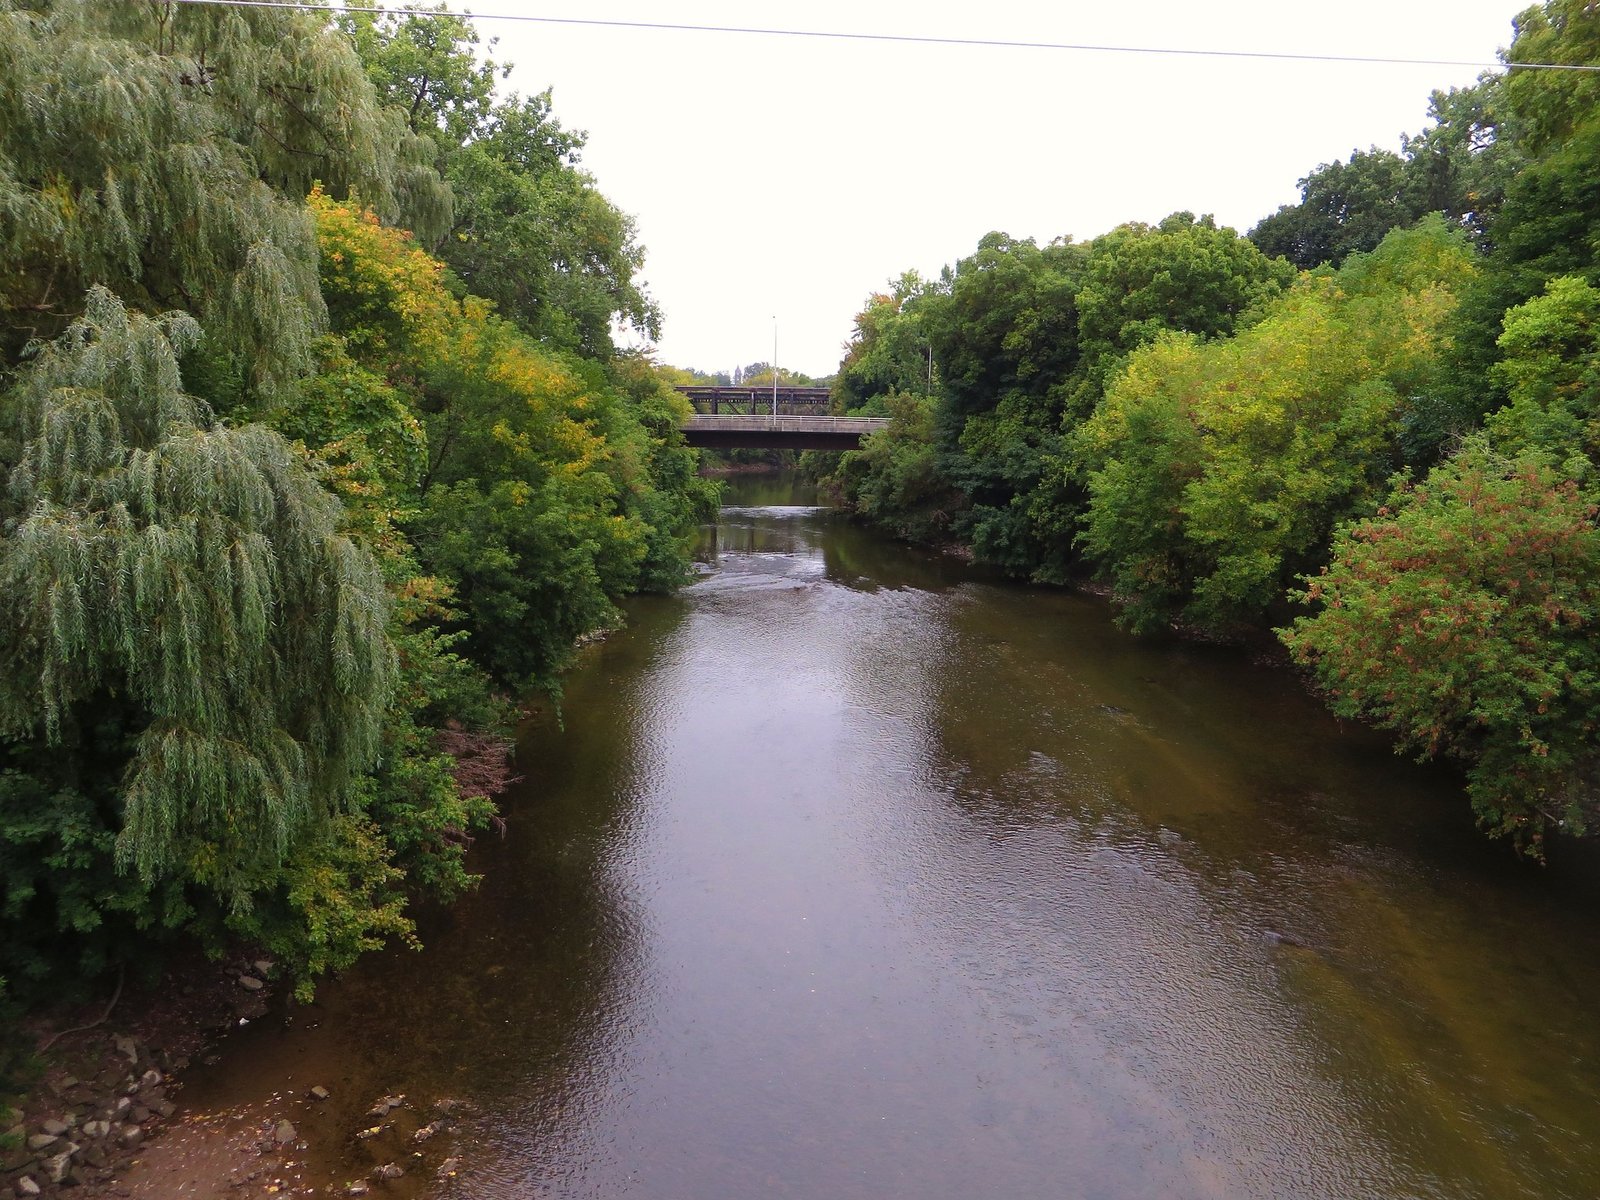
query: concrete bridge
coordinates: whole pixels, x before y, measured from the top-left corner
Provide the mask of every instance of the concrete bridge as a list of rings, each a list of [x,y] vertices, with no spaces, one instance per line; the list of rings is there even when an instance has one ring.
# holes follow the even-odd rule
[[[694,414],[682,428],[689,445],[708,448],[748,448],[850,450],[858,448],[862,437],[886,426],[889,419],[796,415],[718,415]]]
[[[830,396],[827,388],[788,386],[768,387],[684,385],[677,389],[688,397],[695,410],[682,428],[688,444],[708,448],[751,448],[848,450],[858,448],[862,437],[889,424],[886,418],[841,417],[829,415]]]

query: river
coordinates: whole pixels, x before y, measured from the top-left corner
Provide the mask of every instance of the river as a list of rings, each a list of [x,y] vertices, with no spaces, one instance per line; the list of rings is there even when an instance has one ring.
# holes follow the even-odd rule
[[[733,480],[699,580],[677,596],[632,602],[627,629],[588,649],[567,682],[562,716],[532,720],[518,751],[526,781],[507,801],[508,833],[477,845],[478,892],[422,924],[426,950],[378,954],[293,1017],[240,1031],[217,1064],[192,1072],[173,1145],[226,1118],[245,1128],[289,1115],[305,1145],[277,1181],[286,1191],[340,1187],[390,1160],[407,1169],[374,1195],[618,1200],[1092,1198],[1592,1197],[1600,1193],[1600,858],[1563,846],[1548,869],[1529,868],[1474,832],[1457,780],[1393,755],[1379,737],[1333,720],[1286,669],[1231,648],[1137,641],[1117,631],[1100,599],[997,582],[955,560],[889,543],[820,508],[790,480]],[[136,1194],[203,1195],[207,1176],[194,1165],[133,1179]],[[440,1099],[461,1102],[426,1143],[413,1138]],[[407,1098],[388,1119],[363,1114],[384,1093]]]

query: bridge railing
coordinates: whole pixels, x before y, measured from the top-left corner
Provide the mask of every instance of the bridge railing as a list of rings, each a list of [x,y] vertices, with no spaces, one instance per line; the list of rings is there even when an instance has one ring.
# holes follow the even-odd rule
[[[776,414],[782,416],[827,416],[830,412],[830,389],[780,385],[776,390],[776,403],[772,386],[742,386],[682,385],[677,389],[689,399],[695,412],[702,415],[740,415],[759,416]]]

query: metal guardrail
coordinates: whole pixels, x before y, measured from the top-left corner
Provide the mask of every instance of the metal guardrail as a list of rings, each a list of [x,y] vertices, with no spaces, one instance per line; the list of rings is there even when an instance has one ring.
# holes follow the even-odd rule
[[[775,407],[778,415],[829,415],[832,394],[828,388],[779,385],[775,390],[770,384],[766,386],[680,385],[675,389],[687,397],[697,413],[708,415],[740,414],[751,415],[765,414],[772,415]]]

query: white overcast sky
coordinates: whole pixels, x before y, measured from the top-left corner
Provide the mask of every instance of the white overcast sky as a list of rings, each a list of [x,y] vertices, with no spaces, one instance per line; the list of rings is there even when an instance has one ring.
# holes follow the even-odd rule
[[[856,42],[741,34],[599,28],[484,20],[479,29],[516,68],[505,87],[529,93],[553,86],[557,118],[590,134],[583,164],[610,199],[635,217],[648,255],[643,276],[666,316],[657,356],[664,362],[712,371],[772,358],[775,317],[779,364],[817,376],[834,371],[863,299],[908,268],[930,273],[969,254],[990,229],[1044,242],[1064,234],[1083,241],[1128,220],[1153,222],[1178,209],[1208,214],[1242,231],[1297,195],[1296,181],[1314,166],[1374,145],[1395,150],[1401,133],[1423,128],[1430,90],[1473,83],[1477,67],[1388,66]],[[1116,2],[813,0],[806,4],[687,0],[594,0],[556,4],[474,0],[473,11],[559,17],[1158,47],[1397,57],[1490,63],[1510,38],[1516,0],[1127,0]]]

